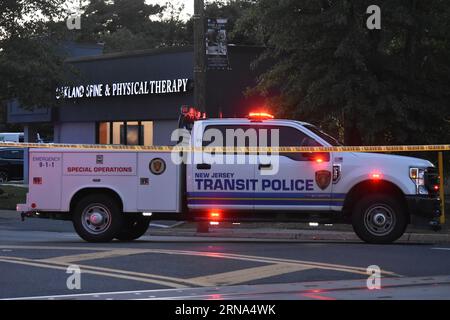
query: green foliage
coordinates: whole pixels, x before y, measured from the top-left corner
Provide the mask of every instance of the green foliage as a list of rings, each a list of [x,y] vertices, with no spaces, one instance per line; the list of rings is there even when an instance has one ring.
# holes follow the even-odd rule
[[[54,97],[56,85],[63,77],[62,68],[63,58],[55,53],[55,40],[59,37],[53,21],[63,16],[62,5],[65,0],[52,0],[42,1],[22,0],[20,1],[0,1],[0,100],[3,104],[5,100],[18,99],[24,106],[50,106],[56,103]]]
[[[193,44],[193,18],[183,22],[180,16],[184,6],[176,7],[168,1],[164,6],[147,4],[144,0],[117,0],[113,1],[99,0],[92,0],[83,8],[82,27],[75,38],[77,41],[88,42],[101,42],[105,44],[105,52],[115,52],[164,47],[189,45]],[[254,1],[248,0],[234,0],[230,1],[208,2],[205,7],[205,17],[221,18],[220,17],[228,18],[229,43],[255,44],[255,39],[240,32],[234,32],[236,23],[244,11],[250,8]]]
[[[25,203],[26,199],[26,195],[28,188],[20,186],[20,187],[8,185],[0,185],[0,210],[15,210],[17,203]]]
[[[211,2],[207,2],[205,6],[205,18],[228,18],[227,24],[228,42],[229,43],[244,45],[253,45],[258,44],[258,42],[254,35],[257,34],[251,25],[247,23],[245,26],[241,26],[238,28],[236,24],[239,22],[244,12],[252,8],[255,3],[255,0],[227,0],[229,1]]]
[[[182,8],[177,8],[168,3],[164,6],[147,4],[144,0],[117,0],[113,1],[99,0],[91,0],[83,9],[84,12],[81,18],[82,24],[82,28],[78,32],[76,40],[84,42],[103,42],[105,45],[105,52],[114,52],[145,49],[171,46],[175,46],[187,44],[190,37],[187,33],[186,24],[181,20],[180,15]],[[164,17],[165,13],[169,17]]]
[[[450,136],[450,36],[450,2],[441,0],[421,1],[390,0],[376,1],[381,8],[381,30],[369,30],[366,26],[366,9],[374,1],[327,0],[284,0],[278,1],[258,0],[236,24],[236,32],[249,33],[268,48],[260,60],[272,62],[272,67],[259,78],[258,86],[252,91],[267,95],[270,104],[280,116],[293,117],[320,124],[325,128],[341,135],[347,144],[374,143],[448,143]]]

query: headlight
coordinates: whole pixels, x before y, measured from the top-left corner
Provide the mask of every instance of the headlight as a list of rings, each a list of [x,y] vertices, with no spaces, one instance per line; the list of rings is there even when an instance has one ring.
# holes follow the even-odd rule
[[[416,193],[421,194],[428,194],[428,190],[425,186],[425,168],[410,168],[410,177],[415,184],[416,186]]]

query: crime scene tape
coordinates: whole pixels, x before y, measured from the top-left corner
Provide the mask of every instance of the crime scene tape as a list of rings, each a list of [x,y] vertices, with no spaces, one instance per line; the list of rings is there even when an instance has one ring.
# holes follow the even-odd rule
[[[317,152],[404,152],[427,151],[450,151],[450,144],[430,145],[403,145],[381,146],[348,146],[318,147],[226,147],[201,147],[179,146],[139,146],[117,145],[81,144],[64,144],[42,143],[28,143],[0,142],[0,148],[5,147],[51,149],[65,149],[119,151],[152,152],[201,152],[210,153],[214,152],[221,153],[290,153]]]

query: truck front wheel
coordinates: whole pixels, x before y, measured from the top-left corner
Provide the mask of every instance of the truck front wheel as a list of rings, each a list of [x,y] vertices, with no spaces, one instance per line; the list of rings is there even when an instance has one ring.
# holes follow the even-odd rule
[[[148,228],[150,223],[150,217],[147,217],[140,215],[127,214],[124,218],[124,222],[122,228],[119,232],[115,237],[117,239],[121,241],[131,241],[139,238],[144,235]]]
[[[355,205],[352,215],[352,221],[353,229],[360,239],[366,242],[379,244],[390,243],[396,240],[402,236],[407,226],[407,217],[404,207],[398,199],[390,195],[380,194],[372,194],[363,197]]]
[[[81,238],[89,242],[109,242],[117,235],[122,226],[123,219],[118,202],[107,195],[103,194],[93,194],[83,197],[75,206],[73,216],[73,224],[76,231]]]

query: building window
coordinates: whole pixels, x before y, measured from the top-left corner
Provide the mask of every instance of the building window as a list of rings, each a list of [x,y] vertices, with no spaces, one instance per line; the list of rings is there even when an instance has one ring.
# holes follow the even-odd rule
[[[149,146],[153,145],[153,121],[120,121],[118,122],[100,122],[97,126],[97,143],[102,144],[138,145],[142,145]]]

